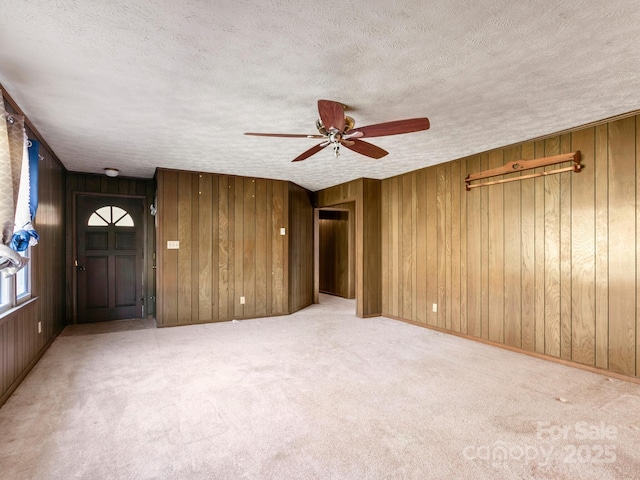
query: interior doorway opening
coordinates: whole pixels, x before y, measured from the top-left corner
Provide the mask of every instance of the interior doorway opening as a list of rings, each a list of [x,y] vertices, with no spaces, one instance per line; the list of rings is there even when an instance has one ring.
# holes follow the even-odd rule
[[[355,245],[355,201],[334,206],[316,209],[315,220],[315,231],[316,235],[315,250],[315,292],[316,304],[320,301],[319,293],[327,294],[348,299],[356,299]]]

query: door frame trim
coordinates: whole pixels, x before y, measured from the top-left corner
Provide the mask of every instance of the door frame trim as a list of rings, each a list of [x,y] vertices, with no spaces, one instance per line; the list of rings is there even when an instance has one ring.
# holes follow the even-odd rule
[[[148,242],[148,219],[146,214],[148,210],[147,197],[142,195],[130,195],[101,193],[83,192],[78,191],[73,192],[72,203],[72,217],[71,221],[72,233],[72,243],[71,247],[72,253],[71,257],[72,285],[72,307],[71,324],[78,324],[78,291],[77,270],[74,264],[78,257],[77,206],[77,200],[78,196],[89,197],[119,198],[140,199],[143,207],[142,214],[143,243],[142,276],[142,295],[145,300],[143,303],[143,316],[147,316],[147,291],[148,287],[146,265],[148,250],[147,244]]]
[[[355,261],[356,255],[356,246],[352,237],[355,236],[355,218],[350,209],[330,206],[323,207],[315,207],[313,221],[314,225],[313,232],[314,258],[314,266],[313,271],[314,275],[313,282],[313,303],[318,305],[320,290],[320,275],[319,271],[320,259],[320,236],[319,231],[320,211],[330,211],[347,212],[348,216],[348,262]],[[355,264],[352,272],[351,264],[348,269],[349,283],[353,282],[355,287],[356,279],[356,275]],[[351,200],[339,203],[341,204],[353,202],[355,208],[355,200]],[[353,212],[356,212],[354,207]]]

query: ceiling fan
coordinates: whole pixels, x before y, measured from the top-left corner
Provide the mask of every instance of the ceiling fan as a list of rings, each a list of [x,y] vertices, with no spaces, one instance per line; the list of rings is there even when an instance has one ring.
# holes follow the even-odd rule
[[[294,159],[293,162],[301,161],[306,159],[328,146],[332,145],[334,156],[338,157],[341,144],[352,151],[376,159],[382,158],[389,153],[385,150],[362,140],[360,138],[385,136],[415,132],[429,129],[430,123],[427,117],[393,121],[356,128],[354,119],[344,114],[345,106],[338,102],[327,100],[318,100],[319,119],[315,123],[320,134],[307,135],[301,134],[254,133],[248,132],[244,135],[275,137],[298,138],[311,138],[324,139],[324,141],[307,150]]]

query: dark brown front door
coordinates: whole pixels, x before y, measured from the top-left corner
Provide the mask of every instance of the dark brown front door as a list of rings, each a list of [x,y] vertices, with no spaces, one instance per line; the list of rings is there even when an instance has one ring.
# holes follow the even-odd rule
[[[142,276],[144,235],[143,220],[143,200],[138,198],[78,195],[77,200],[77,288],[78,322],[82,323],[142,317]]]

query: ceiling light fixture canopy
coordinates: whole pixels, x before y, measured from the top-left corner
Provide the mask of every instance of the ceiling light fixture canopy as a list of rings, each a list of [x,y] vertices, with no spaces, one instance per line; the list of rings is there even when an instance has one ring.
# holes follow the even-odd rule
[[[115,168],[111,168],[109,167],[110,168],[105,168],[104,171],[105,175],[109,177],[117,177],[119,174],[119,170]]]

